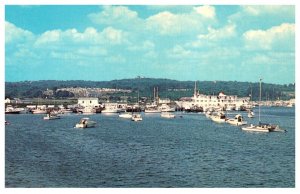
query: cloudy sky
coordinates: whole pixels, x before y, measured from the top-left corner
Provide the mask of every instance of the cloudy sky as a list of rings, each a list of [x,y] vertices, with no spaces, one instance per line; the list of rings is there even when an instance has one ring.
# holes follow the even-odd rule
[[[5,5],[5,81],[40,80],[107,80],[129,78],[140,76],[159,78],[168,78],[180,80],[203,80],[248,81],[257,82],[261,76],[267,83],[295,83],[295,6],[229,6],[223,5],[167,6],[163,5],[157,6],[89,6],[85,5],[77,6],[53,6],[17,6]]]

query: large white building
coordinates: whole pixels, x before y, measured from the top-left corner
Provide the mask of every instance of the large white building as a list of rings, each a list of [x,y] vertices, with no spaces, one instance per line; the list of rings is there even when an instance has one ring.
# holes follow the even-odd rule
[[[235,95],[231,96],[228,96],[221,92],[219,95],[205,95],[197,93],[188,101],[176,101],[176,104],[181,107],[187,109],[194,107],[202,107],[205,111],[205,109],[213,107],[215,108],[219,107],[220,108],[233,108],[238,109],[241,107],[239,106],[244,106],[249,104],[249,99],[248,97],[244,98],[239,98]]]
[[[78,98],[78,105],[84,107],[90,107],[94,108],[95,107],[99,107],[99,103],[98,98]]]

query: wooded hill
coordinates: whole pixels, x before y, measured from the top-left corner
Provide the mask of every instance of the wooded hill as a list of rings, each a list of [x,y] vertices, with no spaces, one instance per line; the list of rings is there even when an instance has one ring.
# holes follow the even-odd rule
[[[189,97],[193,95],[195,81],[181,81],[166,79],[142,78],[135,78],[133,79],[126,79],[107,81],[89,81],[77,80],[67,81],[53,80],[33,81],[11,82],[5,82],[5,97],[14,98],[26,98],[43,97],[43,91],[50,89],[54,91],[54,97],[72,97],[72,94],[58,95],[55,91],[60,88],[75,87],[98,88],[128,89],[133,91],[130,95],[136,96],[138,90],[140,96],[149,97],[153,97],[153,88],[158,87],[160,98],[169,98],[173,100],[183,97]],[[228,81],[218,81],[214,82],[210,81],[197,81],[197,88],[202,94],[213,95],[223,92],[227,95],[237,95],[240,97],[244,97],[248,96],[252,93],[253,100],[257,100],[259,95],[259,83]],[[274,84],[262,83],[262,100],[275,100],[280,99],[285,100],[295,97],[295,84],[282,85]],[[124,94],[115,94],[119,96]]]

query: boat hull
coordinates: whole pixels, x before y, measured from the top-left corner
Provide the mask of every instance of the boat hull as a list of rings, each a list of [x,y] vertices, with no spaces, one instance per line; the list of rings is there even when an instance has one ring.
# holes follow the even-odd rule
[[[265,133],[270,132],[270,130],[266,128],[254,127],[242,127],[242,130],[247,131],[257,132],[261,132]]]

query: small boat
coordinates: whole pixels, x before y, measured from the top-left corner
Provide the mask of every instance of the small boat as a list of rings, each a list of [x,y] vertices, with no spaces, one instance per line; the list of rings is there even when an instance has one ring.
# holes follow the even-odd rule
[[[52,113],[48,113],[47,116],[43,117],[44,120],[50,120],[61,119],[59,118],[61,117],[56,114]]]
[[[131,119],[133,120],[131,121],[142,121],[142,117],[141,114],[133,114]]]
[[[285,130],[280,130],[278,125],[274,125],[263,123],[258,123],[260,124],[256,125],[251,124],[250,126],[242,127],[242,130],[246,131],[261,132],[270,132],[279,131],[283,131]]]
[[[207,111],[205,114],[205,115],[207,118],[211,118],[211,117],[213,113],[213,111]]]
[[[21,111],[15,108],[10,105],[8,105],[5,110],[5,114],[19,114]]]
[[[171,112],[162,112],[161,115],[161,117],[166,118],[175,118],[175,114],[169,113]]]
[[[79,123],[76,124],[75,128],[88,128],[95,127],[96,123],[95,121],[92,121],[88,118],[82,118]]]
[[[7,121],[5,121],[5,125],[9,125],[10,123]]]
[[[126,112],[122,113],[120,113],[119,116],[121,118],[130,118],[128,119],[132,118],[132,113]]]
[[[254,112],[250,110],[248,113],[248,118],[254,118]]]
[[[226,122],[227,119],[224,113],[222,112],[218,112],[216,115],[212,115],[210,118],[215,122],[222,123]]]
[[[175,112],[175,107],[171,107],[166,104],[163,104],[157,108],[162,112]]]
[[[245,125],[248,123],[245,121],[243,121],[243,119],[242,115],[239,114],[237,115],[233,118],[232,119],[228,119],[226,122],[232,125],[241,126],[241,125]]]
[[[45,109],[36,109],[31,111],[33,112],[31,113],[36,114],[47,114],[47,110]]]

